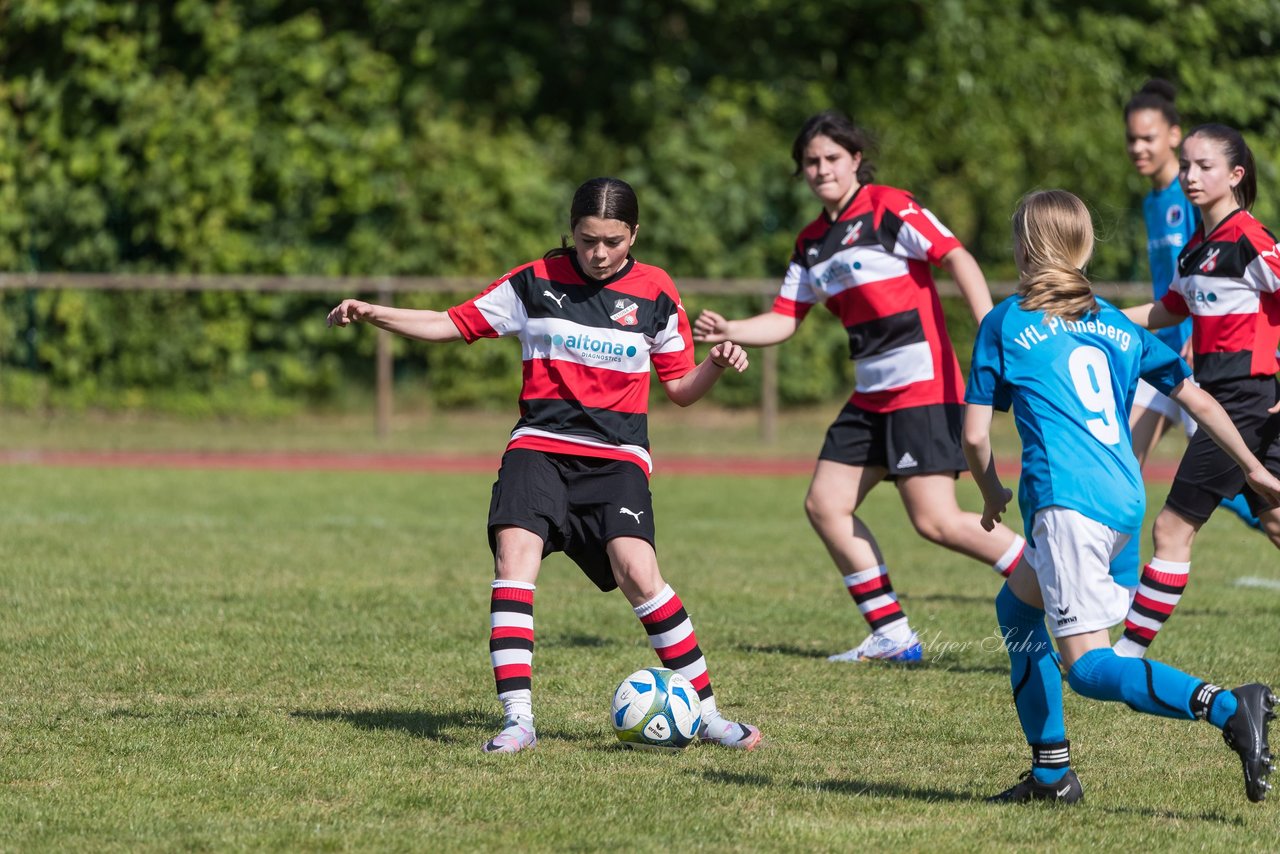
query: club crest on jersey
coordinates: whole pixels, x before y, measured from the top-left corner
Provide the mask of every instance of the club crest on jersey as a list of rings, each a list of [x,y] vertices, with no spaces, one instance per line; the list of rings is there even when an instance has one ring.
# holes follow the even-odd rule
[[[1184,219],[1184,210],[1179,206],[1175,205],[1170,207],[1166,211],[1166,224],[1170,227],[1175,228],[1181,226]]]
[[[630,300],[624,299],[617,299],[614,304],[614,310],[610,316],[613,321],[623,326],[635,326],[638,322],[638,305]]]
[[[854,244],[860,235],[863,227],[863,223],[860,219],[859,221],[852,223],[847,227],[845,235],[839,243],[843,246],[850,246]]]
[[[1221,249],[1217,248],[1213,248],[1208,252],[1204,261],[1199,266],[1200,271],[1206,273],[1210,273],[1216,268]]]

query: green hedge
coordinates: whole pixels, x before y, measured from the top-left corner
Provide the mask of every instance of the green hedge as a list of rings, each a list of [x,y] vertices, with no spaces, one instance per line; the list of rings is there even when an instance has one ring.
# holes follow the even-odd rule
[[[790,175],[789,141],[805,115],[834,105],[874,131],[880,180],[912,189],[973,251],[993,279],[1010,276],[1008,217],[1018,198],[1032,187],[1063,186],[1080,194],[1094,209],[1101,239],[1092,272],[1104,279],[1143,278],[1142,229],[1133,212],[1144,188],[1125,157],[1120,106],[1148,75],[1180,82],[1185,123],[1222,120],[1245,129],[1261,168],[1259,218],[1276,224],[1276,168],[1280,154],[1280,59],[1275,2],[1113,3],[1069,0],[934,2],[795,0],[620,0],[612,4],[576,3],[235,0],[11,0],[0,7],[0,270],[37,271],[494,276],[558,243],[573,187],[592,175],[617,174],[636,186],[641,199],[640,257],[681,277],[781,276],[794,234],[816,211],[808,191]],[[318,320],[330,300],[295,295],[66,293],[0,293],[0,405],[165,408],[201,414],[336,405],[368,375],[371,336],[328,334]],[[401,346],[406,380],[420,375],[443,406],[511,398],[511,354],[498,346],[429,351]],[[851,382],[836,329],[810,322],[782,354],[784,403],[839,398]],[[716,391],[727,402],[749,402],[754,384],[745,378]]]

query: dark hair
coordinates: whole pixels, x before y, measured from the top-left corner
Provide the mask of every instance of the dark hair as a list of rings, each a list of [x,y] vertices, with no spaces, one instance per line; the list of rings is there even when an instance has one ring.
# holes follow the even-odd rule
[[[1160,112],[1171,127],[1180,124],[1180,118],[1175,103],[1177,89],[1175,85],[1163,79],[1154,78],[1148,80],[1130,99],[1123,108],[1126,121],[1133,112],[1145,110],[1154,110]]]
[[[627,182],[611,177],[596,177],[585,182],[575,191],[570,208],[570,221],[571,231],[585,217],[594,217],[622,221],[634,234],[638,221],[638,200],[634,190]],[[567,235],[562,235],[561,246],[550,250],[543,256],[547,259],[571,253]]]
[[[1227,160],[1229,170],[1239,166],[1244,168],[1244,177],[1233,189],[1233,194],[1238,206],[1245,210],[1250,210],[1256,200],[1257,192],[1256,170],[1253,155],[1240,132],[1226,125],[1211,123],[1198,126],[1186,135],[1184,142],[1194,136],[1202,136],[1219,143]]]
[[[867,184],[873,180],[875,168],[866,158],[866,152],[873,145],[869,134],[857,126],[846,115],[834,110],[829,110],[814,115],[807,119],[793,142],[791,155],[795,165],[795,176],[802,174],[804,150],[816,136],[826,136],[852,154],[862,153],[863,157],[856,174],[859,184]]]

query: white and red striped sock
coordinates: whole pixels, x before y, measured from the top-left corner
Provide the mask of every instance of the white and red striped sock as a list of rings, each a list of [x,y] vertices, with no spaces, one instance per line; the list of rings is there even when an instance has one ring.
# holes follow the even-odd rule
[[[535,585],[523,582],[497,580],[492,583],[491,598],[491,631],[489,645],[498,698],[503,703],[505,719],[532,719],[531,688],[531,668],[534,643],[533,620],[533,602]]]
[[[669,584],[653,598],[633,609],[647,632],[650,643],[664,667],[675,671],[688,679],[698,693],[704,721],[719,716],[704,656],[700,649],[692,623],[680,599]]]
[[[1123,635],[1117,640],[1113,648],[1118,655],[1129,657],[1143,657],[1152,641],[1177,606],[1188,582],[1190,562],[1175,562],[1153,557],[1150,563],[1144,566],[1138,587],[1126,619]]]
[[[904,640],[910,633],[908,622],[890,582],[887,570],[882,564],[869,569],[856,572],[843,577],[844,583],[860,612],[873,631],[879,635]]]

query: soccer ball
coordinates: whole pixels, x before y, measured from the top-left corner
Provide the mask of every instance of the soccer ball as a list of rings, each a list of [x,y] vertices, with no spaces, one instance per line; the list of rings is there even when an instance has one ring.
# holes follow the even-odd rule
[[[628,748],[675,752],[684,748],[696,737],[701,723],[700,701],[696,690],[684,676],[666,668],[652,667],[634,672],[620,683],[613,695],[611,719],[617,737]]]

